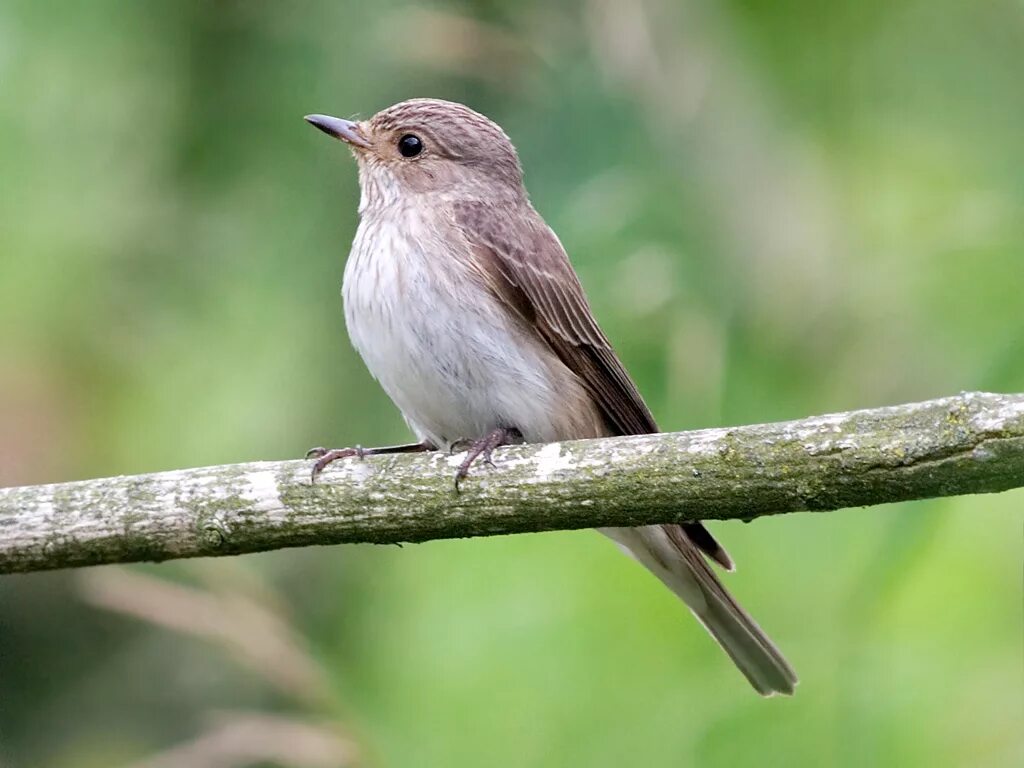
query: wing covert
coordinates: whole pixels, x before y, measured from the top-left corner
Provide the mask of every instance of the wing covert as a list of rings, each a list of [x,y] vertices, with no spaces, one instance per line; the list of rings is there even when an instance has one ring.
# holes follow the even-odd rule
[[[657,432],[657,426],[639,391],[594,319],[582,287],[559,240],[532,208],[516,206],[512,211],[490,207],[474,200],[453,204],[454,220],[474,251],[474,262],[497,297],[531,323],[564,364],[579,377],[598,405],[612,434],[643,434]]]

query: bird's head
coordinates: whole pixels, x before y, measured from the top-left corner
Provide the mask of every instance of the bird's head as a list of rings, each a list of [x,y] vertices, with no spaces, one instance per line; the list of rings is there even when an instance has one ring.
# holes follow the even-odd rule
[[[484,116],[461,104],[436,99],[413,99],[396,104],[363,121],[354,121],[322,115],[309,115],[304,118],[320,130],[348,144],[357,160],[363,197],[360,209],[401,201],[410,195],[437,194],[499,201],[524,198],[521,169],[516,151],[509,138],[499,126]]]

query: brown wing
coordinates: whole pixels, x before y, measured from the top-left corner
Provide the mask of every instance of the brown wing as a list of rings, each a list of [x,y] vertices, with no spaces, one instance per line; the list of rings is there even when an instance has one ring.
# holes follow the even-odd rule
[[[560,242],[552,231],[527,202],[517,202],[505,208],[469,200],[453,203],[454,220],[474,251],[474,262],[497,297],[531,324],[567,367],[579,377],[603,414],[610,434],[622,435],[655,433],[658,428],[640,393],[593,317],[582,287]],[[726,568],[732,570],[732,560],[702,524],[694,523],[681,526],[693,543]]]
[[[567,367],[579,376],[599,407],[612,434],[644,434],[658,432],[657,425],[636,387],[593,317],[581,285],[557,237],[527,204],[504,210],[473,201],[454,204],[455,221],[469,241],[486,280],[497,296],[531,323]]]

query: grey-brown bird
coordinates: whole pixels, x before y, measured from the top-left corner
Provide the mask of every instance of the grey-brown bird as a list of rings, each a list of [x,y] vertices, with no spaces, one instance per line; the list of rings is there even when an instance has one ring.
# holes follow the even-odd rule
[[[305,117],[312,125],[347,144],[357,160],[361,193],[359,223],[345,271],[342,291],[348,333],[367,367],[400,410],[419,443],[375,449],[314,449],[314,477],[332,461],[354,455],[448,449],[464,442],[470,446],[455,478],[462,481],[478,456],[488,460],[495,447],[515,441],[534,443],[659,431],[638,390],[594,318],[581,285],[558,238],[530,204],[516,150],[505,132],[491,120],[461,104],[431,99],[403,101],[359,123],[318,114]],[[719,582],[705,556],[731,571],[733,561],[701,523],[601,529],[677,594],[711,633],[760,695],[792,694],[798,678],[776,647]]]

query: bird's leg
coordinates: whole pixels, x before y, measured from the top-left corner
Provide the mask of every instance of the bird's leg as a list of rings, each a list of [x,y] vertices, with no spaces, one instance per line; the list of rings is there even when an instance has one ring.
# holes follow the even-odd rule
[[[473,441],[467,451],[467,455],[460,465],[455,475],[455,490],[459,490],[460,482],[468,476],[470,468],[478,458],[482,456],[485,463],[493,467],[492,454],[497,447],[522,442],[522,435],[517,429],[502,427],[493,431],[481,438]]]
[[[311,475],[311,482],[315,483],[317,476],[331,463],[341,459],[355,456],[361,458],[366,456],[375,455],[422,452],[436,450],[436,446],[427,441],[418,443],[372,448],[355,447],[329,450],[322,447],[313,448],[305,454],[307,459],[317,459],[313,467]]]

